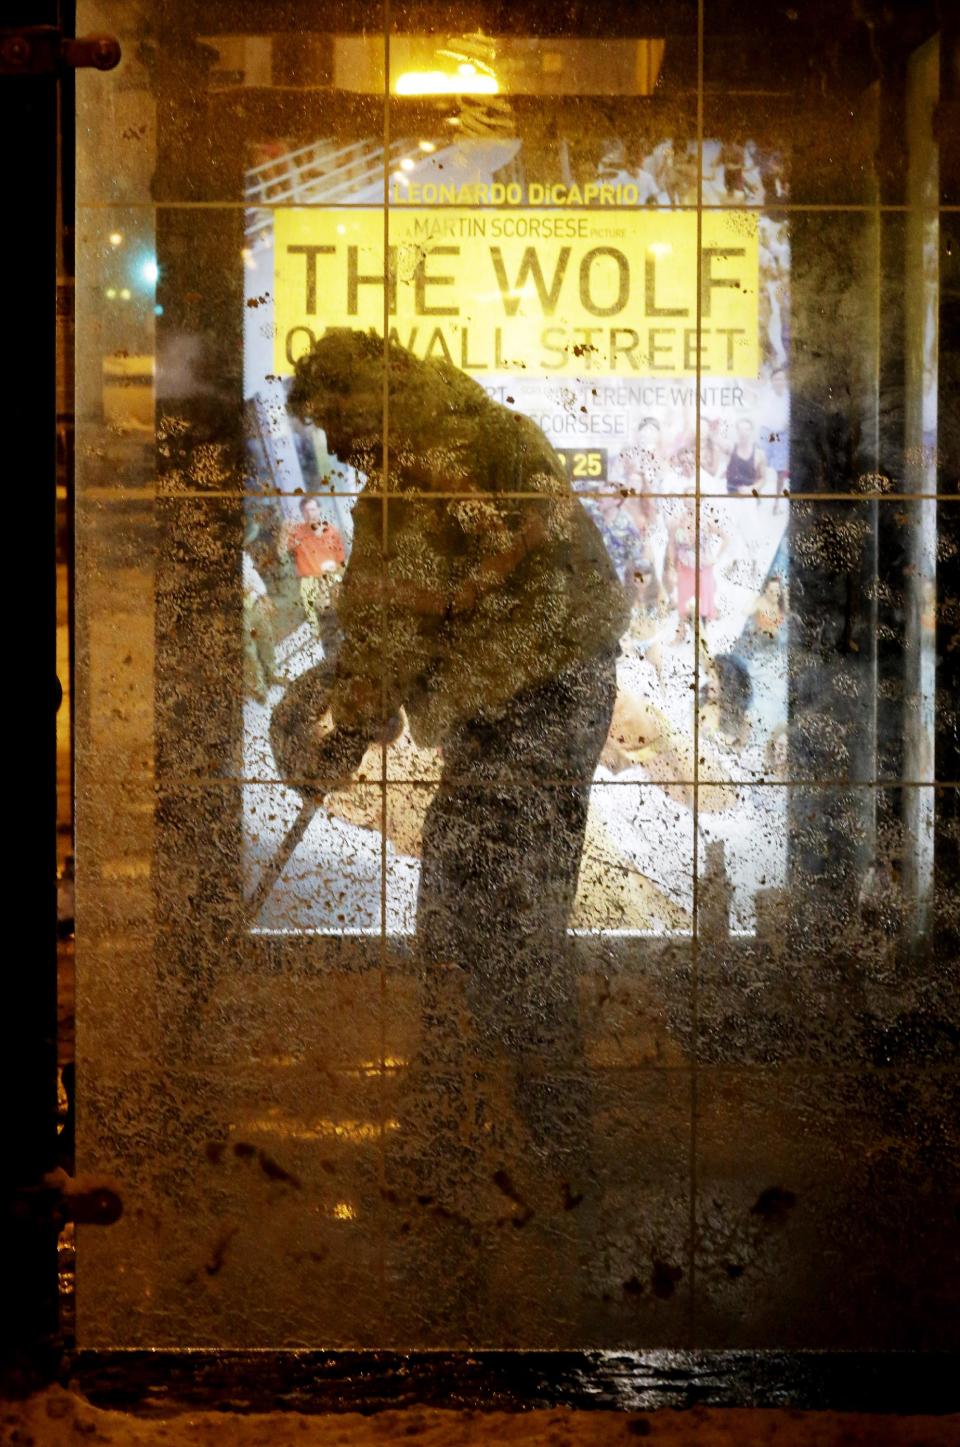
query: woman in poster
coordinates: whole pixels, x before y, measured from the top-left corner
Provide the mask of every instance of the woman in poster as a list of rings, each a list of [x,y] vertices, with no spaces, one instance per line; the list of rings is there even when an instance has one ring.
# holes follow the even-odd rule
[[[736,424],[736,441],[728,461],[726,475],[727,492],[731,495],[758,494],[765,480],[767,462],[763,450],[757,446],[755,426],[748,417],[741,417]]]
[[[701,501],[699,535],[697,531],[697,508],[693,500],[684,500],[679,515],[669,525],[664,571],[665,581],[673,591],[678,615],[676,643],[684,643],[696,607],[699,570],[699,616],[701,623],[706,624],[716,618],[716,568],[730,544],[729,535],[723,530],[714,509]]]

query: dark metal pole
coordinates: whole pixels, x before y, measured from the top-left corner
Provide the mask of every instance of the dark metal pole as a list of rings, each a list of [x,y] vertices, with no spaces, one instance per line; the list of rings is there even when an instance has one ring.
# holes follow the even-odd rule
[[[54,1343],[57,1326],[56,1227],[51,1213],[43,1209],[42,1177],[56,1165],[56,706],[56,438],[57,74],[50,73],[0,74],[0,132],[4,137],[5,224],[0,230],[5,322],[0,330],[6,421],[4,450],[8,517],[30,562],[30,592],[9,599],[20,621],[8,629],[7,680],[17,699],[8,766],[28,783],[28,806],[8,813],[8,842],[16,852],[16,877],[29,892],[29,906],[20,894],[14,910],[24,932],[24,945],[7,964],[17,996],[3,1013],[8,1037],[5,1053],[12,1076],[5,1103],[13,1144],[6,1154],[12,1177],[11,1211],[2,1246],[5,1307],[0,1316],[4,1358],[13,1364],[13,1386],[27,1387],[44,1374],[44,1356]],[[6,26],[57,25],[56,0],[27,0],[7,10]]]
[[[20,0],[0,29],[0,124],[5,140],[5,223],[0,233],[4,313],[0,334],[7,422],[4,453],[11,558],[25,558],[24,582],[6,577],[11,624],[7,631],[8,715],[15,723],[7,754],[8,800],[20,779],[27,785],[23,807],[7,808],[8,846],[13,851],[16,891],[7,930],[25,940],[5,974],[7,1000],[0,1014],[7,1028],[0,1055],[7,1067],[5,1160],[9,1182],[0,1256],[5,1303],[0,1311],[0,1349],[7,1390],[26,1391],[51,1374],[59,1351],[57,1235],[63,1220],[82,1218],[51,1174],[58,1165],[57,1110],[57,908],[56,885],[57,776],[56,715],[64,694],[56,675],[57,299],[61,259],[72,274],[73,85],[60,85],[73,66],[113,69],[120,57],[119,44],[109,37],[73,38],[74,0]],[[72,412],[70,367],[61,367],[63,412]],[[69,190],[60,215],[60,178]]]

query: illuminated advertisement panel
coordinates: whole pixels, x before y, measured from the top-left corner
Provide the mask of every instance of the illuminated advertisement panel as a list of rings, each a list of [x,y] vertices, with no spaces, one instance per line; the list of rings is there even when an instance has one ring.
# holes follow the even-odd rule
[[[616,710],[595,779],[572,930],[589,934],[683,935],[690,933],[695,830],[699,871],[723,876],[734,932],[752,933],[761,892],[782,884],[785,864],[782,791],[737,786],[781,777],[785,761],[789,471],[789,246],[785,225],[754,209],[703,210],[619,205],[611,186],[573,206],[553,188],[528,186],[525,198],[553,204],[518,206],[509,194],[411,185],[392,195],[387,224],[377,205],[292,206],[251,217],[247,251],[245,378],[251,472],[243,562],[246,644],[246,856],[252,927],[257,933],[410,934],[414,930],[422,825],[441,766],[440,752],[417,745],[405,726],[387,747],[385,805],[380,744],[373,743],[351,782],[306,814],[297,790],[278,784],[277,730],[291,687],[335,652],[336,599],[352,543],[352,511],[365,477],[331,451],[321,421],[304,425],[286,407],[296,361],[331,328],[384,332],[418,358],[440,361],[469,374],[497,402],[532,419],[552,444],[604,541],[630,602],[630,625],[621,642]]]

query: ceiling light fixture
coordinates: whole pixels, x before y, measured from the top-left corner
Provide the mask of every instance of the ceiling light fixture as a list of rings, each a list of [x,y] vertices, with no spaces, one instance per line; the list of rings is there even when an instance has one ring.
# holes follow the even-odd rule
[[[396,94],[404,96],[429,95],[493,95],[499,93],[499,84],[493,72],[481,70],[472,62],[464,61],[459,64],[454,72],[440,70],[408,71],[398,76],[394,89]]]

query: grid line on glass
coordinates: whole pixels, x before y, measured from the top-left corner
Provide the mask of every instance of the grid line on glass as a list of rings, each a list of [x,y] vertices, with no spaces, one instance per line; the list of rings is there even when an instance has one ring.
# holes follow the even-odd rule
[[[691,903],[691,964],[690,1009],[692,1040],[690,1084],[689,1157],[689,1234],[688,1255],[690,1272],[688,1329],[691,1345],[697,1338],[697,1154],[699,1026],[699,920],[700,916],[699,851],[700,668],[701,650],[701,473],[702,331],[702,264],[704,77],[704,0],[697,0],[696,70],[697,74],[696,116],[697,215],[696,240],[696,356],[694,426],[694,617],[693,808]]]

